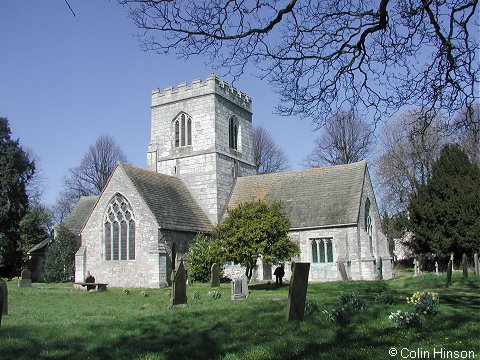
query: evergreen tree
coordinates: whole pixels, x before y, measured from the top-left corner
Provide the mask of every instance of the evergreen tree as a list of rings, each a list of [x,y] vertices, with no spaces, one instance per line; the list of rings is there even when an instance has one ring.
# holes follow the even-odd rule
[[[44,268],[44,274],[46,282],[60,282],[71,281],[74,277],[74,265],[75,255],[80,246],[79,238],[66,227],[64,225],[60,225],[58,229],[57,235],[49,247],[46,256]]]
[[[426,185],[420,186],[418,195],[413,198],[409,206],[409,213],[408,228],[413,234],[411,246],[415,253],[419,255],[435,254],[438,258],[446,260],[450,253],[454,253],[457,260],[464,252],[469,253],[480,250],[480,168],[476,165],[471,163],[466,153],[457,145],[446,145],[442,150],[439,158],[432,167],[432,175]]]
[[[290,260],[292,256],[298,255],[299,251],[298,245],[290,240],[287,235],[290,225],[288,218],[282,204],[278,202],[274,202],[270,204],[260,201],[254,201],[242,204],[237,207],[228,211],[228,217],[214,229],[214,237],[220,241],[227,261],[233,261],[246,267],[246,274],[250,280],[258,258],[261,256],[266,263],[271,265],[283,263]]]
[[[223,257],[221,246],[219,241],[203,234],[198,234],[195,239],[195,241],[189,248],[187,256],[189,267],[189,271],[188,273],[189,277],[192,281],[205,282],[209,282],[211,274],[211,266],[215,263],[221,265],[224,261],[224,255]]]
[[[35,172],[35,163],[31,161],[26,153],[20,145],[18,140],[11,140],[11,132],[7,118],[0,117],[0,276],[7,277],[11,277],[17,275],[20,269],[22,257],[20,245],[20,222],[22,218],[28,210],[28,196],[25,188]]]
[[[38,203],[30,207],[27,212],[20,221],[20,249],[23,255],[23,263],[28,260],[26,256],[27,253],[32,247],[46,239],[49,235],[52,224],[52,216],[50,211],[42,204]]]

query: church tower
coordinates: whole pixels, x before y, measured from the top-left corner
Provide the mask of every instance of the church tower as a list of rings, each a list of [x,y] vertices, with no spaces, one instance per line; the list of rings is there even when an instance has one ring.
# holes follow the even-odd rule
[[[175,88],[169,87],[162,91],[157,89],[152,92],[151,142],[148,146],[147,161],[148,169],[154,171],[178,177],[185,183],[188,189],[214,225],[220,221],[227,205],[237,177],[256,174],[253,153],[252,114],[252,105],[250,97],[222,81],[213,74],[204,81],[195,80],[190,84],[182,83]]]

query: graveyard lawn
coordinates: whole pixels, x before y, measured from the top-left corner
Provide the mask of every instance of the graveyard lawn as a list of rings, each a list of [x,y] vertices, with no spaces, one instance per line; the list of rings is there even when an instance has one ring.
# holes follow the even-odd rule
[[[288,292],[288,284],[277,290],[274,284],[260,283],[251,285],[249,298],[241,301],[231,301],[230,284],[222,283],[220,287],[212,289],[209,284],[193,284],[187,286],[188,306],[180,308],[170,308],[170,288],[154,290],[130,289],[129,295],[121,289],[110,289],[104,292],[74,291],[71,284],[32,284],[31,288],[18,288],[16,282],[8,282],[8,297],[9,315],[3,317],[0,330],[0,359],[273,359],[401,359],[400,350],[428,351],[433,359],[433,351],[474,351],[477,360],[480,356],[480,280],[473,276],[464,280],[458,270],[453,276],[453,285],[445,290],[445,275],[423,274],[414,278],[411,273],[403,273],[393,280],[369,282],[334,282],[308,285],[307,300],[318,302],[319,311],[305,314],[305,321],[298,323],[285,321]],[[413,311],[404,299],[417,291],[436,291],[441,298],[438,316],[423,320],[419,328],[396,331],[388,317],[395,310]],[[347,324],[329,323],[324,318],[322,312],[340,306],[339,295],[346,290],[355,291],[367,301],[367,308],[354,313]],[[378,304],[373,299],[384,290],[394,294],[398,301],[395,305]],[[213,299],[208,293],[213,290],[222,293],[221,299]],[[395,348],[400,352],[395,358],[388,355],[391,348]],[[403,355],[419,357],[419,353],[407,353]]]

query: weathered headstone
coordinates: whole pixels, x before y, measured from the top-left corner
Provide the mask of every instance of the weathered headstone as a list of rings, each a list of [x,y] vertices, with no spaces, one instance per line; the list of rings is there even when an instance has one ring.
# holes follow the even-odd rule
[[[448,263],[447,268],[447,272],[446,283],[445,287],[448,288],[452,283],[452,261],[451,259]]]
[[[211,287],[219,287],[220,285],[220,268],[219,264],[215,263],[211,265]]]
[[[8,315],[8,289],[6,284],[4,280],[2,279],[0,279],[0,286],[2,298],[2,307],[0,307],[0,311],[2,314],[3,315]]]
[[[474,268],[476,276],[479,277],[480,275],[480,267],[478,253],[475,253],[474,256]]]
[[[291,281],[289,291],[287,307],[286,320],[289,321],[302,321],[304,316],[305,301],[306,297],[308,282],[308,277],[309,273],[310,263],[306,263],[296,262],[293,267]]]
[[[231,283],[231,300],[240,300],[245,298],[242,293],[242,280],[239,278],[235,278],[237,279],[233,279]]]
[[[28,269],[24,269],[21,273],[21,279],[18,280],[18,288],[24,288],[31,287],[31,271]]]
[[[438,277],[439,274],[439,266],[437,260],[435,263],[435,272]]]
[[[344,262],[340,261],[337,264],[337,268],[341,277],[342,282],[346,282],[350,280],[349,279],[346,270]]]
[[[248,279],[248,278],[244,273],[240,278],[240,279],[242,283],[241,288],[241,292],[243,297],[246,298],[249,296]]]
[[[463,278],[468,278],[468,258],[466,254],[464,253],[462,257],[462,262]]]
[[[414,277],[417,277],[418,275],[418,262],[415,258],[413,261],[414,267]]]
[[[171,306],[186,305],[187,303],[186,287],[186,283],[187,277],[184,265],[182,260],[180,264],[176,270],[172,272],[173,281],[172,282]]]

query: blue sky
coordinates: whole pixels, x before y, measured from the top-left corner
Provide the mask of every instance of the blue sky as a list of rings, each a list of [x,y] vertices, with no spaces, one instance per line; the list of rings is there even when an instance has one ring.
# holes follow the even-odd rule
[[[7,116],[15,139],[19,138],[22,145],[32,150],[39,158],[38,165],[45,185],[44,202],[53,204],[60,190],[62,179],[69,169],[79,164],[83,155],[100,134],[112,135],[127,155],[131,164],[143,168],[146,164],[146,150],[150,135],[150,95],[152,88],[172,86],[199,78],[205,79],[213,70],[199,57],[186,62],[175,57],[143,52],[133,36],[137,29],[127,17],[127,11],[112,0],[68,0],[77,16],[74,17],[64,0],[24,1],[0,1],[0,116]],[[272,114],[279,99],[271,90],[267,81],[260,81],[252,75],[247,74],[234,85],[253,97],[253,123],[265,126],[288,155],[293,169],[301,168],[301,162],[311,149],[316,135],[309,121],[293,117],[287,118]]]

